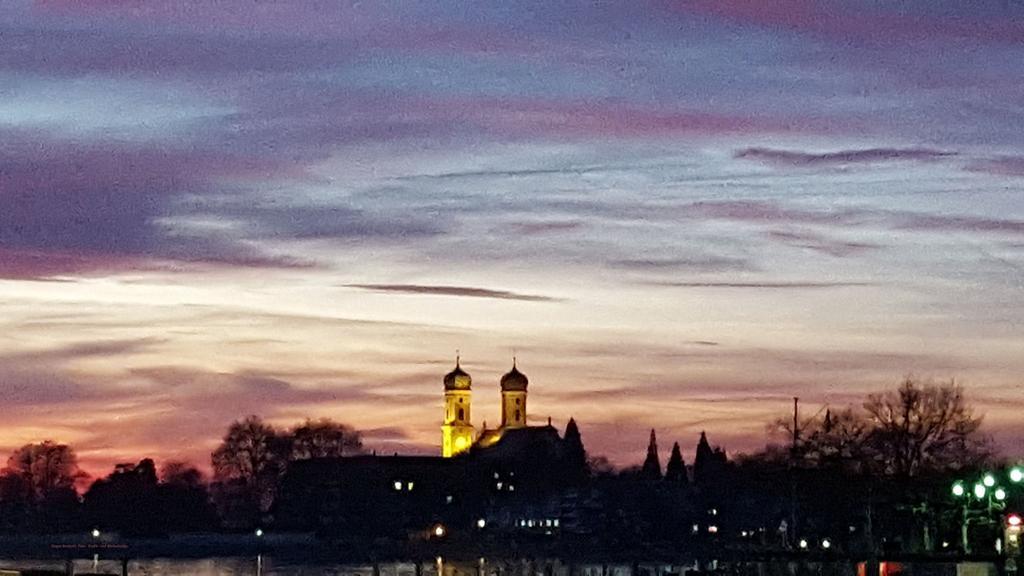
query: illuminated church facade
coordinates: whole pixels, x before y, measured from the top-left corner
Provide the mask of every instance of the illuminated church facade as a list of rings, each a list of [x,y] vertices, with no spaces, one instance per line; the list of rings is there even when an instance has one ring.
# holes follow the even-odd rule
[[[527,428],[527,399],[528,377],[517,369],[515,358],[511,370],[500,378],[501,396],[501,425],[498,429],[489,430],[484,427],[478,435],[471,421],[472,391],[472,377],[461,368],[460,362],[457,357],[455,368],[444,377],[444,416],[442,428],[442,456],[448,458],[467,452],[474,447],[485,447],[495,444],[507,431]]]

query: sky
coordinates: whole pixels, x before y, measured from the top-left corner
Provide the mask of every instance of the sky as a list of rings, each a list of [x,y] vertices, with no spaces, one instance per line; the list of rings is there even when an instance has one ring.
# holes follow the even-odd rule
[[[771,439],[766,426],[800,397],[806,414],[861,402],[866,394],[893,388],[905,376],[960,382],[1005,454],[1024,455],[1024,131],[1024,3],[1017,0],[774,0],[503,1],[495,2],[264,0],[2,0],[0,9],[0,455],[44,438],[71,444],[94,476],[141,457],[188,460],[204,466],[230,421],[254,413],[281,427],[324,416],[364,429],[366,446],[381,452],[438,453],[444,377],[459,352],[474,381],[474,424],[499,423],[498,381],[515,356],[529,379],[532,422],[578,420],[588,451],[624,466],[642,461],[650,427],[666,451],[677,440],[689,462],[700,431],[732,453],[755,450]]]

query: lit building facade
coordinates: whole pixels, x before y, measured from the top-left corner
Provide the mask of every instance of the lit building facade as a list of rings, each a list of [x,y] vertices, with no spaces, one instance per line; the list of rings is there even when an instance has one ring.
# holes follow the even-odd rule
[[[462,370],[458,358],[455,369],[444,377],[445,413],[442,428],[442,456],[449,457],[465,452],[472,446],[474,439],[474,429],[471,423],[471,394],[472,380],[470,375]]]
[[[527,399],[528,377],[518,370],[515,359],[511,370],[501,377],[501,426],[494,430],[482,429],[478,436],[471,420],[471,397],[472,377],[461,368],[460,361],[457,357],[455,369],[444,376],[444,418],[442,426],[442,456],[448,458],[467,452],[474,446],[487,447],[498,441],[507,430],[527,428]]]

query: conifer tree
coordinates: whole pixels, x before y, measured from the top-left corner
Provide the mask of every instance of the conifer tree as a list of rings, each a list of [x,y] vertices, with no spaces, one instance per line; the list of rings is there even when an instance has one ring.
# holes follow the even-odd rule
[[[655,430],[651,429],[650,438],[646,457],[641,470],[641,475],[649,479],[656,480],[662,477],[659,457],[657,447]]]
[[[683,483],[687,483],[687,476],[684,462],[678,442],[673,444],[671,455],[666,467],[665,480],[670,482]]]

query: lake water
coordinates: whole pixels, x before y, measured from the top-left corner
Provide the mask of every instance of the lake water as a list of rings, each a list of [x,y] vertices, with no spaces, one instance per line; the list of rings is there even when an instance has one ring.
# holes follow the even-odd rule
[[[148,559],[130,561],[127,572],[132,576],[444,576],[678,576],[693,568],[694,564],[638,563],[628,564],[575,562],[569,563],[560,560],[536,559],[449,561],[442,559],[419,562],[383,562],[376,565],[330,561],[312,562],[308,560],[266,556],[196,559]],[[724,574],[731,576],[858,576],[855,562],[838,560],[828,562],[792,561],[736,563],[718,566]],[[930,563],[921,565],[898,565],[887,576],[996,576],[995,565],[977,564]],[[97,558],[74,561],[74,574],[123,574],[120,561]],[[62,560],[0,560],[0,570],[46,569],[65,574],[66,566]]]

